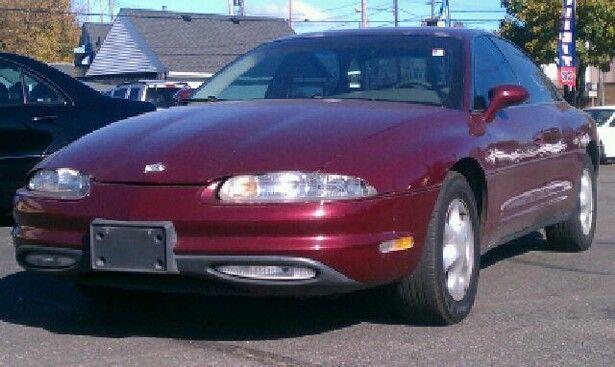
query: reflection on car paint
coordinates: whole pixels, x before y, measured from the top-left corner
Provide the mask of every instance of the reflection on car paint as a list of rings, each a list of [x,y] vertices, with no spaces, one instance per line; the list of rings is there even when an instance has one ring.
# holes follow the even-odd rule
[[[580,148],[586,148],[589,144],[591,140],[591,138],[588,133],[583,133],[583,134],[576,136],[573,141],[575,145],[576,145]]]
[[[569,191],[573,188],[572,182],[568,181],[556,180],[542,187],[527,191],[517,196],[511,198],[507,200],[501,205],[500,209],[502,212],[519,208],[523,206],[544,200],[548,198],[563,194]],[[568,195],[564,195],[562,199],[566,199]]]
[[[567,144],[560,140],[556,143],[543,144],[539,146],[523,149],[517,149],[510,152],[506,152],[496,148],[492,148],[487,152],[486,161],[492,164],[501,163],[515,163],[525,159],[541,156],[545,156],[557,154],[566,150]]]

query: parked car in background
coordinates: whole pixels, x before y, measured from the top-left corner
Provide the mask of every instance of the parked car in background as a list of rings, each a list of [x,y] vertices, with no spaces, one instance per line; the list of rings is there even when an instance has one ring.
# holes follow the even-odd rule
[[[594,107],[586,108],[585,111],[590,114],[597,124],[598,135],[600,139],[601,157],[601,161],[605,163],[615,158],[615,106],[602,106],[598,107]]]
[[[104,96],[80,82],[48,65],[26,57],[0,52],[0,213],[9,210],[15,190],[23,184],[27,174],[40,160],[80,137],[115,121],[156,109],[149,103],[115,100]]]
[[[121,84],[107,92],[110,97],[119,98],[137,101],[143,101],[152,103],[158,108],[168,108],[178,104],[174,97],[179,91],[185,88],[189,88],[188,83],[178,82],[171,82],[151,80],[137,81],[139,82]]]
[[[470,313],[477,291],[481,254],[498,245],[545,227],[549,247],[567,251],[582,251],[591,247],[596,221],[596,181],[599,161],[596,129],[589,116],[566,103],[540,69],[515,45],[490,33],[463,29],[421,28],[382,28],[300,35],[261,46],[232,63],[192,95],[189,106],[133,118],[90,134],[38,165],[16,197],[14,238],[17,260],[27,270],[68,275],[99,297],[105,289],[96,286],[198,291],[220,294],[292,295],[299,296],[331,294],[384,285],[388,295],[381,304],[396,309],[404,317],[443,324],[458,323]]]
[[[186,86],[175,93],[173,97],[174,105],[178,106],[183,104],[184,101],[190,98],[194,90],[194,89],[189,86]]]

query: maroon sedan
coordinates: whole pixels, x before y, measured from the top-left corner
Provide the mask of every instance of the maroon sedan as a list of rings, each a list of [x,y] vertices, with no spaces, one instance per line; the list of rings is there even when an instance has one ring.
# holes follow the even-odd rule
[[[27,270],[72,275],[83,289],[125,288],[255,295],[323,295],[380,286],[390,291],[390,303],[407,318],[424,317],[443,324],[457,323],[469,314],[477,292],[480,254],[493,247],[544,227],[550,247],[568,251],[583,251],[591,246],[596,220],[596,180],[599,156],[595,127],[589,116],[568,105],[541,71],[514,45],[491,34],[468,30],[419,28],[346,31],[301,35],[266,44],[235,61],[193,94],[190,105],[123,120],[86,136],[39,164],[30,174],[28,185],[16,194],[14,238],[18,262]]]

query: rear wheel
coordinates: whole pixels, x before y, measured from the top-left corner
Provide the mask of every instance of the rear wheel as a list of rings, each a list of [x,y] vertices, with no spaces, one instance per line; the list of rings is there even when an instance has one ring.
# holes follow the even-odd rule
[[[550,248],[561,251],[576,252],[584,251],[590,248],[592,243],[595,230],[597,199],[595,170],[590,158],[586,156],[584,160],[583,167],[581,171],[579,189],[577,197],[577,207],[574,213],[567,221],[550,226],[545,229],[548,244]]]
[[[464,176],[456,172],[450,172],[445,179],[429,224],[420,262],[415,272],[395,285],[396,309],[409,321],[442,324],[454,324],[464,319],[469,313],[473,305],[477,290],[479,270],[479,224],[475,198],[471,189]]]

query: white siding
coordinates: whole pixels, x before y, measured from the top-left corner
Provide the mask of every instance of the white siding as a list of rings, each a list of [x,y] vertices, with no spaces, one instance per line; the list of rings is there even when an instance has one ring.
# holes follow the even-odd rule
[[[147,56],[152,54],[143,42],[138,42],[139,35],[135,33],[134,29],[127,18],[118,17],[115,21],[104,42],[86,75],[88,76],[111,75],[130,73],[163,72],[156,65],[156,61]]]

